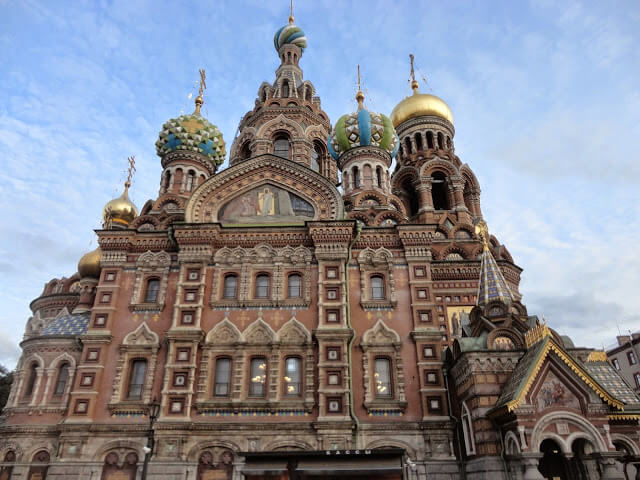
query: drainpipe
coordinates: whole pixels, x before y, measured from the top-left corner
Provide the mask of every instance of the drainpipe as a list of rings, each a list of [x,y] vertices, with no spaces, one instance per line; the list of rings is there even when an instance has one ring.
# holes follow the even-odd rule
[[[347,257],[344,265],[345,271],[345,293],[347,301],[346,304],[346,323],[352,334],[348,344],[347,356],[348,362],[349,388],[349,410],[350,416],[355,425],[353,433],[353,448],[358,450],[358,435],[360,427],[360,423],[355,413],[354,405],[353,384],[352,348],[356,336],[355,331],[351,325],[350,316],[350,309],[349,268],[350,259],[353,245],[359,240],[362,229],[362,224],[356,221],[356,235],[349,244]]]
[[[494,428],[498,430],[501,442],[501,457],[505,474],[505,479],[510,479],[509,474],[507,462],[505,456],[505,448],[503,436],[503,431],[501,426],[498,426],[496,422],[492,419],[491,422],[493,424]]]
[[[451,404],[450,393],[448,381],[448,372],[446,368],[443,368],[443,375],[445,383],[447,403],[448,405],[449,417],[454,421],[455,425],[455,429],[456,445],[457,443],[461,470],[460,469],[461,476],[461,480],[466,480],[466,466],[461,444],[460,439],[460,435],[459,428],[461,428],[461,423],[459,419],[453,415]]]

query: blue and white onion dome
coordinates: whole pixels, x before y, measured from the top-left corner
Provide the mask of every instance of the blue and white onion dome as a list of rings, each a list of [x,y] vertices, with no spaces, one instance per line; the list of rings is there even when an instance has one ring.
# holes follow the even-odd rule
[[[368,111],[363,105],[364,96],[360,90],[356,96],[359,105],[357,112],[341,116],[335,125],[328,139],[328,149],[335,160],[348,151],[354,148],[364,146],[374,146],[387,151],[393,160],[398,151],[400,142],[390,119],[385,115]]]
[[[168,120],[163,126],[155,145],[157,154],[160,158],[173,151],[179,150],[192,151],[206,156],[212,164],[214,171],[223,163],[226,155],[225,143],[222,134],[218,128],[201,115],[198,100],[202,97],[197,97],[196,102],[196,111],[192,114],[182,115],[176,118]]]
[[[292,44],[298,46],[303,52],[307,45],[307,40],[305,34],[301,28],[293,24],[293,16],[289,16],[289,24],[284,26],[277,30],[274,36],[274,47],[279,53],[280,47],[286,44]]]

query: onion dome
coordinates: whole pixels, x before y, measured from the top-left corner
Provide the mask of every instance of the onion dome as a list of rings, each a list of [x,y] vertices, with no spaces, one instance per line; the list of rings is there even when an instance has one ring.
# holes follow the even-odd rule
[[[422,116],[436,116],[444,119],[453,124],[453,115],[448,105],[441,99],[435,95],[418,93],[418,82],[414,80],[411,85],[414,94],[403,99],[393,110],[391,114],[391,119],[395,128],[404,122],[410,119]]]
[[[385,115],[369,111],[363,106],[364,94],[359,90],[355,98],[358,102],[358,108],[357,112],[341,116],[335,125],[328,139],[328,147],[332,157],[336,160],[344,153],[354,148],[364,146],[374,146],[387,151],[392,159],[397,154],[400,142],[390,119]]]
[[[294,20],[292,14],[289,18],[289,24],[282,27],[274,34],[274,47],[278,52],[283,45],[290,44],[297,46],[303,51],[307,46],[307,42],[305,34],[301,28],[293,24]]]
[[[128,190],[130,186],[130,182],[128,180],[125,184],[125,189],[121,196],[108,202],[103,209],[103,228],[111,228],[112,225],[117,225],[126,228],[138,215],[138,210],[128,196]]]
[[[196,99],[196,108],[193,114],[182,115],[176,118],[168,120],[163,126],[155,145],[157,154],[160,157],[177,150],[190,151],[205,155],[213,165],[214,172],[223,162],[226,154],[225,145],[222,134],[218,128],[200,115],[200,107],[203,101],[200,94]]]
[[[78,272],[81,278],[85,278],[89,277],[94,278],[99,278],[101,269],[100,265],[101,255],[101,251],[99,247],[94,250],[83,255],[78,263]]]

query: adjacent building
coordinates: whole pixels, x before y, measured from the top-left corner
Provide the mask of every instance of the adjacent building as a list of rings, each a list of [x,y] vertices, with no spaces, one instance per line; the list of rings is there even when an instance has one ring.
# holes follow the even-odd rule
[[[625,335],[620,335],[616,337],[617,345],[611,347],[606,350],[607,356],[612,365],[627,382],[631,386],[633,387],[636,393],[640,393],[640,364],[637,362],[640,357],[640,331]]]

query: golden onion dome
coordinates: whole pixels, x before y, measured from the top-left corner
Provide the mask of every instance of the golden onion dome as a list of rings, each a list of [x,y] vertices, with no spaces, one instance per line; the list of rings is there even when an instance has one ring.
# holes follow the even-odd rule
[[[125,190],[121,196],[108,202],[103,209],[103,228],[109,228],[114,224],[120,225],[122,227],[126,227],[139,215],[136,207],[128,196],[128,190],[130,186],[130,182],[128,180],[125,184]]]
[[[422,116],[437,116],[445,119],[453,125],[453,115],[448,105],[441,99],[435,95],[418,93],[418,83],[414,80],[412,83],[413,94],[403,99],[393,110],[390,117],[395,129],[404,122],[410,119]]]
[[[94,250],[83,255],[78,263],[78,272],[81,278],[85,278],[89,277],[94,278],[99,278],[101,269],[100,265],[101,255],[101,251],[99,247]]]

